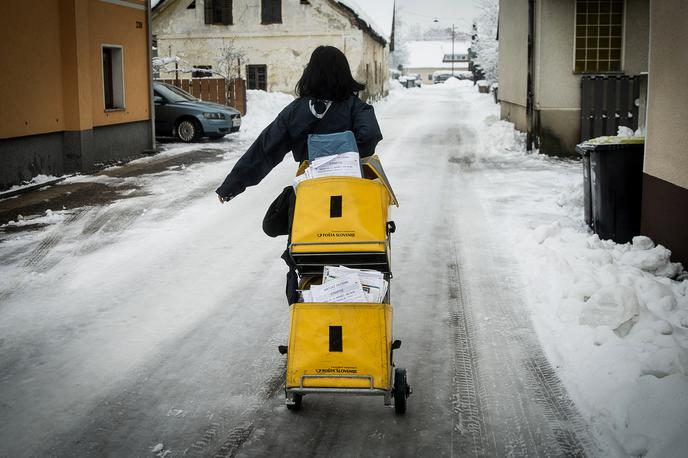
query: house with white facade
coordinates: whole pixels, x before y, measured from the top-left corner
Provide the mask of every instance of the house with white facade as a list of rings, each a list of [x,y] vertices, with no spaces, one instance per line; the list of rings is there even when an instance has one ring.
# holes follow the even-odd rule
[[[222,50],[231,47],[241,53],[237,76],[247,79],[247,88],[292,93],[297,82],[314,49],[319,45],[330,45],[340,48],[348,58],[355,78],[367,86],[365,93],[360,96],[365,99],[381,97],[388,92],[388,69],[389,53],[393,45],[394,0],[377,0],[373,2],[361,0],[160,0],[153,6],[152,27],[159,57],[173,56],[195,67],[209,69],[209,76],[220,63]],[[176,77],[174,73],[160,74],[164,78]]]
[[[449,40],[445,41],[427,40],[429,41],[412,41],[405,43],[406,53],[406,62],[403,63],[403,75],[419,75],[424,84],[433,84],[434,80],[433,76],[440,73],[451,73],[453,69],[455,75],[463,74],[467,74],[469,65],[469,52],[470,42]]]

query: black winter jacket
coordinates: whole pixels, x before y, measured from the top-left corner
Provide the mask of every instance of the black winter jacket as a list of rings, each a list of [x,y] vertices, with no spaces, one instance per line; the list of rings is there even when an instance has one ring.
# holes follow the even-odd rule
[[[333,133],[349,130],[354,133],[361,157],[373,155],[376,146],[382,137],[372,106],[362,101],[357,96],[351,96],[347,100],[332,103],[322,119],[316,118],[308,104],[314,100],[305,97],[297,98],[284,109],[271,124],[267,126],[247,151],[237,162],[222,184],[216,191],[218,195],[225,198],[237,196],[248,187],[258,184],[274,167],[280,163],[288,152],[292,151],[296,163],[308,159],[307,144],[308,135],[314,133]],[[324,104],[315,102],[316,112],[321,113],[324,109]]]

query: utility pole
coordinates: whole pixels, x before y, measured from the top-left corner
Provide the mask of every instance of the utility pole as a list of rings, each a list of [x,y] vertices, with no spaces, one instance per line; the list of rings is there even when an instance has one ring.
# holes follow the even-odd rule
[[[454,27],[455,27],[453,23],[452,26],[452,54],[451,58],[452,66],[452,76],[454,76],[454,63],[455,59],[454,48],[455,32]]]

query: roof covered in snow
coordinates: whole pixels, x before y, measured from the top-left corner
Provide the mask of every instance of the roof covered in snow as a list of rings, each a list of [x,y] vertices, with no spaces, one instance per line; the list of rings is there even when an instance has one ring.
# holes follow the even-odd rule
[[[394,0],[337,0],[338,3],[350,9],[378,35],[389,43],[391,38],[392,32],[394,13]]]
[[[448,41],[412,41],[405,43],[407,54],[407,61],[403,65],[408,68],[452,68],[452,62],[443,62],[445,55],[452,55],[452,43],[449,39]],[[454,41],[454,54],[467,54],[470,46],[470,42],[464,41]],[[455,62],[453,67],[457,69],[467,66],[467,63]]]

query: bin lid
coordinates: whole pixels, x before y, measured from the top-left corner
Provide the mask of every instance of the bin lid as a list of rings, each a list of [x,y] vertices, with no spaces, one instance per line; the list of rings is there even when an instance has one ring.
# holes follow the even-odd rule
[[[596,138],[590,139],[576,146],[576,152],[582,155],[588,154],[594,151],[606,151],[626,149],[635,150],[644,148],[645,137],[641,136],[626,137],[612,136],[602,136]]]

